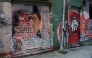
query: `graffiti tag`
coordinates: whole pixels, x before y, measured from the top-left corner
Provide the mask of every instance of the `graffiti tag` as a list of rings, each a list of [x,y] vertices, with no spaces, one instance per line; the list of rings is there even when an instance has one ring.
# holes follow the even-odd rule
[[[0,48],[3,48],[4,46],[2,41],[0,39]]]

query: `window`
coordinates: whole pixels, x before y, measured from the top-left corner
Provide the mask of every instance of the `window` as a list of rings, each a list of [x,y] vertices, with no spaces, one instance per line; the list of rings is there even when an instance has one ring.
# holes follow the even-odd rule
[[[89,7],[89,18],[92,19],[92,4],[90,4]]]

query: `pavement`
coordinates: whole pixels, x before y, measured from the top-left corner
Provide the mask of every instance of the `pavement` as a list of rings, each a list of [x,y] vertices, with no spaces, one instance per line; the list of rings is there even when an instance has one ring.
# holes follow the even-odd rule
[[[21,58],[92,58],[92,46],[83,46],[81,47],[73,48],[67,49],[67,54],[62,54],[58,53],[58,51],[49,52],[41,54],[38,54],[30,56],[20,57]]]

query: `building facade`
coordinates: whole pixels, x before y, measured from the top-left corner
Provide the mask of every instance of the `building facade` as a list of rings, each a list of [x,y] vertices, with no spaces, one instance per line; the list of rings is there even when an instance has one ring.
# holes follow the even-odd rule
[[[13,0],[3,0],[1,3],[1,11],[5,13],[5,21],[3,24],[1,21],[0,26],[0,55],[3,55],[12,54],[12,56],[19,56],[38,53],[49,51],[60,47],[60,41],[62,37],[62,30],[63,6],[63,0],[17,0],[19,1]],[[64,38],[65,42],[68,44],[73,44],[83,42],[91,39],[92,38],[91,25],[91,15],[92,1],[90,0],[84,1],[86,0],[66,0],[65,17],[65,21],[67,21],[68,25],[68,39]]]

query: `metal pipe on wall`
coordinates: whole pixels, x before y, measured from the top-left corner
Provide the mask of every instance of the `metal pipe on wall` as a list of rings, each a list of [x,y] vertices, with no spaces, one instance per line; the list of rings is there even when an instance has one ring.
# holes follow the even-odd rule
[[[65,22],[64,24],[65,18],[65,4],[66,0],[63,0],[63,15],[62,19],[63,17],[62,22],[62,36],[60,44],[60,48],[61,50],[65,48],[63,48],[64,40],[64,34],[63,29],[64,31],[64,26]]]
[[[66,0],[63,0],[63,11],[62,24],[62,38],[60,40],[60,46],[59,53],[66,54],[67,53],[64,49],[64,30],[65,18],[65,14],[66,4]]]

